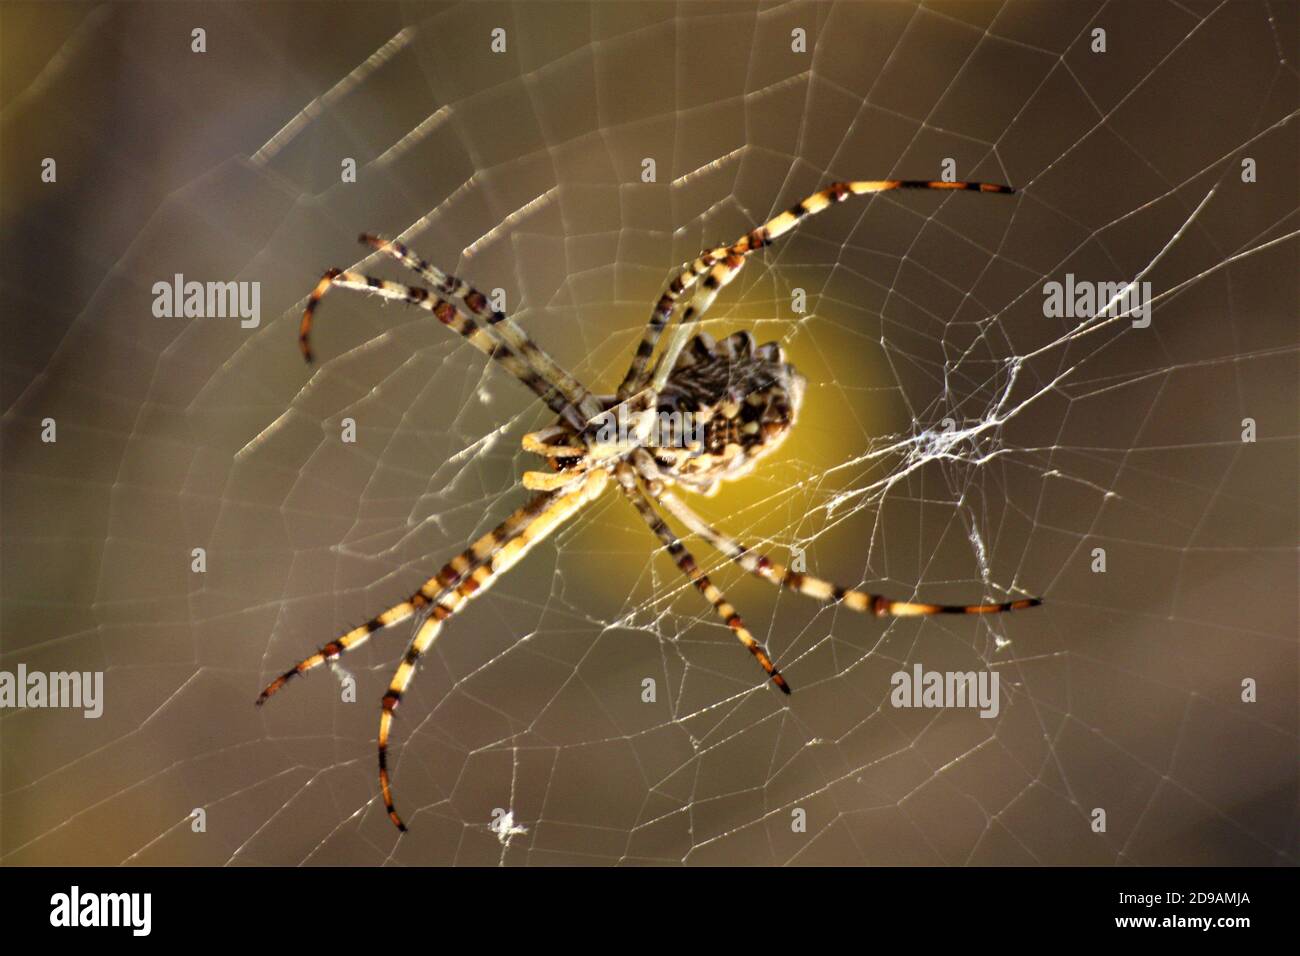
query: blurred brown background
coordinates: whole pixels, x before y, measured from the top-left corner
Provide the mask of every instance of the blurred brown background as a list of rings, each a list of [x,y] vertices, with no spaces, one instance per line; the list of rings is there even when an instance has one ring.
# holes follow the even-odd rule
[[[105,716],[41,709],[0,715],[0,863],[1295,864],[1297,856],[1296,4],[1178,3],[203,5],[5,4],[0,10],[3,195],[3,669],[104,670]],[[380,694],[411,630],[396,627],[342,662],[359,680],[359,702],[342,704],[334,676],[317,672],[258,711],[251,703],[269,677],[410,590],[521,502],[519,435],[549,422],[525,391],[424,315],[340,291],[318,312],[316,367],[304,367],[294,342],[302,301],[324,268],[359,262],[358,231],[405,235],[431,261],[504,295],[523,326],[594,389],[613,390],[662,283],[703,245],[730,239],[835,178],[936,177],[948,157],[960,176],[1013,183],[1019,196],[907,194],[846,203],[755,258],[712,310],[708,329],[779,340],[810,381],[802,422],[777,457],[699,508],[735,533],[844,583],[937,601],[1042,593],[1046,607],[1009,618],[878,622],[777,592],[691,545],[789,675],[795,696],[779,697],[612,491],[445,629],[398,715],[395,793],[412,831],[398,841],[376,797],[374,743]],[[1117,323],[1066,341],[1072,321],[1043,318],[1041,286],[1057,278],[1128,280],[1146,267],[1213,187],[1216,194],[1147,276],[1158,298],[1148,330]],[[1001,716],[893,709],[888,677],[919,662],[931,670],[995,667],[1002,678]],[[152,284],[173,277],[261,282],[261,323],[154,318]],[[965,428],[993,413],[1018,355],[1008,421],[892,483],[906,463],[889,444],[952,419]],[[526,830],[503,841],[488,825],[499,808]],[[192,548],[207,549],[207,573],[190,572]],[[40,182],[43,158],[57,159],[57,183]],[[42,419],[57,420],[57,443],[40,442]],[[342,419],[357,421],[356,444],[339,441]],[[791,311],[792,289],[808,291],[808,313]],[[1258,682],[1258,703],[1241,703],[1243,679]],[[1241,182],[1241,159],[1256,160],[1258,182]],[[1106,549],[1108,573],[1092,573],[1093,548]],[[191,832],[193,808],[206,808],[207,832]]]

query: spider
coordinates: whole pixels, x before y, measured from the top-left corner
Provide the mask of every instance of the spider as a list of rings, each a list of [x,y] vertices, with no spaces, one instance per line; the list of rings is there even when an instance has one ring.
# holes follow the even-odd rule
[[[641,341],[615,396],[595,396],[544,352],[509,316],[489,308],[484,293],[442,272],[400,243],[363,233],[360,241],[396,259],[430,285],[432,290],[336,269],[327,270],[309,297],[300,325],[300,346],[307,363],[312,361],[309,336],[315,310],[325,293],[335,287],[362,291],[427,310],[527,386],[559,417],[554,425],[522,436],[523,449],[544,459],[551,470],[525,472],[521,483],[536,495],[445,565],[406,599],[330,642],[271,682],[258,697],[259,706],[293,679],[365,643],[375,631],[414,617],[419,624],[383,696],[377,743],[380,792],[390,820],[401,832],[407,829],[394,804],[387,754],[394,715],[421,660],[447,621],[488,588],[558,526],[600,495],[611,477],[681,570],[784,694],[791,686],[721,591],[710,580],[655,505],[743,569],[779,587],[876,616],[1001,613],[1040,605],[1038,597],[991,604],[948,605],[903,601],[844,587],[785,567],[712,526],[671,491],[676,486],[708,496],[724,481],[741,477],[784,442],[797,418],[806,383],[775,342],[756,346],[749,332],[737,332],[719,342],[696,328],[702,316],[752,254],[792,230],[800,221],[852,196],[902,189],[959,190],[1011,194],[1012,187],[988,183],[887,180],[832,183],[730,244],[705,250],[671,280],[652,312]],[[663,333],[685,292],[694,290],[656,363],[651,361]]]

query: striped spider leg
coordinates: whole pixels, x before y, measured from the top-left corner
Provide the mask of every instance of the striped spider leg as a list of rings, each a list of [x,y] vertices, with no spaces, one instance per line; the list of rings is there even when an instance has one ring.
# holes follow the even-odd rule
[[[452,560],[402,602],[341,635],[273,680],[256,700],[260,706],[288,682],[364,644],[379,629],[414,618],[419,623],[383,697],[377,745],[380,790],[390,820],[402,832],[407,828],[395,809],[387,756],[394,715],[422,659],[446,622],[514,566],[539,542],[601,494],[611,476],[677,565],[782,691],[790,694],[790,687],[765,650],[657,510],[656,504],[741,567],[781,587],[875,615],[978,614],[1018,610],[1040,603],[1031,598],[998,604],[941,605],[899,601],[843,587],[788,570],[710,526],[670,491],[674,485],[709,496],[725,481],[740,478],[782,443],[796,421],[805,383],[775,342],[756,346],[748,332],[737,332],[719,342],[697,329],[700,318],[753,252],[786,234],[802,220],[849,196],[905,188],[1011,193],[1011,188],[991,184],[885,180],[832,184],[728,245],[704,251],[672,279],[656,306],[616,395],[596,396],[558,364],[505,313],[489,309],[487,297],[468,284],[435,268],[400,242],[362,234],[361,241],[394,258],[432,286],[427,289],[337,269],[326,272],[308,298],[298,334],[304,359],[313,360],[308,337],[320,299],[333,287],[353,289],[424,309],[510,373],[558,416],[554,425],[523,436],[523,450],[544,458],[551,471],[525,471],[521,484],[538,494]],[[689,434],[680,422],[663,435],[650,427],[666,412],[688,415],[700,427]],[[683,295],[695,290],[656,363],[650,360]],[[631,412],[633,428],[611,440],[605,429]]]
[[[621,463],[616,473],[621,489],[649,527],[659,538],[679,569],[711,605],[716,613],[733,632],[745,648],[750,652],[772,681],[784,693],[788,695],[792,692],[789,684],[773,663],[765,647],[749,632],[736,610],[698,565],[692,554],[684,546],[676,534],[655,511],[646,495],[637,484],[637,472],[625,463]]]
[[[539,358],[553,367],[554,363],[535,343],[530,350],[514,351],[493,323],[479,325],[472,312],[467,315],[450,302],[430,293],[427,289],[382,279],[349,270],[330,269],[326,272],[310,295],[300,323],[299,341],[302,354],[308,363],[314,361],[309,339],[315,311],[324,295],[332,288],[348,288],[408,304],[432,313],[440,322],[459,334],[478,350],[499,363],[514,377],[537,395],[551,410],[577,428],[585,427],[589,414],[584,415],[584,409],[594,408],[592,398],[579,385],[576,389],[567,387],[568,378],[551,379],[537,363]]]
[[[602,492],[608,476],[605,471],[596,471],[572,481],[564,488],[538,495],[456,557],[406,599],[326,645],[271,682],[256,700],[259,706],[291,680],[364,644],[375,631],[423,614],[423,619],[408,646],[383,698],[378,738],[378,769],[381,794],[390,820],[402,832],[407,827],[395,810],[387,761],[388,742],[395,712],[414,675],[417,664],[438,635],[443,624],[518,563],[532,547],[544,540],[561,524]]]
[[[438,635],[443,622],[459,611],[569,517],[600,494],[608,478],[608,471],[587,469],[585,461],[555,474],[532,472],[525,474],[524,487],[543,491],[440,570],[407,599],[334,640],[271,682],[258,697],[259,706],[291,680],[365,643],[373,632],[423,613],[424,617],[383,697],[378,745],[379,784],[389,818],[400,831],[407,829],[394,808],[386,754],[394,713],[414,673],[416,664]],[[483,326],[475,319],[485,311],[487,298],[472,287],[437,270],[401,245],[362,235],[362,241],[391,254],[429,280],[439,292],[461,303],[469,314],[427,290],[336,268],[326,272],[309,297],[300,325],[299,340],[304,359],[312,361],[309,337],[315,311],[323,295],[333,287],[354,289],[423,308],[507,370],[533,392],[569,426],[525,435],[524,449],[554,458],[572,451],[583,457],[584,449],[556,445],[550,440],[583,428],[600,409],[596,400],[500,311],[489,313]]]
[[[458,278],[445,274],[397,240],[386,240],[363,233],[359,240],[393,257],[426,280],[440,293],[460,301],[474,316],[485,320],[488,328],[496,329],[502,340],[547,382],[552,384],[590,420],[604,410],[583,385],[566,371],[526,334],[510,316],[498,310],[488,310],[488,300],[484,294]]]
[[[744,235],[731,245],[705,250],[672,279],[653,310],[648,325],[618,392],[619,401],[624,401],[650,382],[650,359],[680,297],[695,286],[702,275],[706,277],[684,310],[680,322],[656,366],[652,390],[658,393],[675,367],[676,359],[689,339],[693,327],[712,303],[719,291],[735,277],[751,253],[772,243],[795,228],[803,220],[853,196],[908,189],[1014,194],[1014,187],[999,184],[967,181],[881,180],[837,182],[815,193]]]
[[[653,491],[656,500],[694,533],[748,572],[774,585],[829,603],[842,604],[852,610],[877,616],[924,616],[942,614],[993,614],[1025,609],[1041,605],[1041,598],[1026,598],[1008,602],[964,605],[949,605],[903,601],[844,587],[813,576],[791,570],[777,563],[761,552],[755,552],[709,524],[676,496],[660,486]]]

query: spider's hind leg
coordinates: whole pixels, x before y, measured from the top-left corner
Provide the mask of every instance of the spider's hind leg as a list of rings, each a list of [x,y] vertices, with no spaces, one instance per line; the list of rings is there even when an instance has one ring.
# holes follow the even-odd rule
[[[491,554],[486,562],[456,586],[441,593],[409,644],[382,700],[378,739],[378,768],[381,793],[389,819],[402,832],[407,828],[395,809],[387,754],[395,713],[415,674],[417,665],[433,644],[445,622],[466,606],[470,601],[486,592],[491,585],[520,561],[532,547],[548,537],[557,527],[600,494],[609,476],[603,471],[593,471],[587,475],[581,486],[568,492],[540,495],[471,547],[469,554]]]
[[[841,586],[817,577],[791,570],[742,544],[708,523],[671,492],[661,489],[655,497],[669,512],[712,546],[750,573],[776,586],[794,591],[823,602],[839,604],[857,612],[882,617],[887,616],[904,617],[946,614],[976,615],[999,614],[1041,606],[1042,599],[1034,597],[1003,602],[960,605],[952,605],[904,601]]]
[[[683,545],[678,537],[653,508],[646,496],[637,485],[635,473],[631,467],[625,464],[619,468],[617,475],[622,490],[650,528],[660,539],[680,570],[713,607],[716,613],[732,631],[745,648],[752,654],[774,684],[785,694],[791,694],[790,685],[771,659],[766,649],[747,629],[735,608],[727,601],[726,597],[699,567],[690,551]]]

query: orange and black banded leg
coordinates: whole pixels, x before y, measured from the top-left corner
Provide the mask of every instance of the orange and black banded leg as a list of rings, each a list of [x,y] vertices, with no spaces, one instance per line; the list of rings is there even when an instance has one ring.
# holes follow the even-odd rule
[[[765,648],[748,630],[736,610],[702,570],[674,532],[655,511],[636,483],[635,473],[630,466],[623,464],[618,469],[617,478],[624,493],[653,532],[657,535],[680,570],[713,607],[716,613],[732,631],[745,648],[750,652],[774,684],[785,694],[791,694],[791,689],[785,678],[774,664]]]
[[[706,254],[713,260],[686,308],[655,369],[651,387],[656,394],[662,390],[681,352],[694,330],[694,326],[709,308],[718,294],[738,273],[751,253],[772,243],[792,230],[801,222],[850,197],[902,189],[915,189],[1012,194],[1016,191],[1011,187],[993,183],[908,180],[881,180],[873,181],[837,182],[813,194],[740,238],[729,247]],[[661,316],[658,309],[652,317],[652,323]],[[650,360],[647,354],[643,367]]]
[[[546,494],[535,497],[513,513],[495,529],[477,540],[467,549],[446,564],[406,600],[392,607],[332,641],[279,676],[262,691],[256,702],[259,707],[292,679],[308,672],[364,644],[376,631],[408,619],[440,598],[490,562],[504,544],[515,536],[553,503],[555,495]]]
[[[618,401],[625,401],[646,384],[650,362],[657,344],[680,297],[694,286],[699,277],[708,271],[718,260],[726,255],[729,250],[725,245],[710,250],[706,250],[674,276],[656,304],[624,378],[617,391]]]
[[[381,793],[389,818],[400,831],[406,831],[405,824],[395,809],[387,753],[395,713],[414,676],[417,665],[438,635],[444,622],[461,610],[474,598],[485,592],[495,581],[518,563],[532,547],[550,535],[560,524],[598,496],[607,482],[608,473],[602,470],[588,473],[567,490],[553,492],[534,500],[546,502],[544,507],[521,526],[510,530],[504,523],[480,541],[492,540],[490,561],[474,570],[457,585],[440,596],[410,642],[382,700],[378,740],[378,770]]]
[[[357,272],[332,269],[325,273],[309,297],[300,325],[300,347],[307,363],[313,359],[309,338],[315,312],[321,299],[332,288],[346,288],[405,303],[432,313],[440,322],[459,334],[482,353],[501,364],[507,371],[542,399],[547,406],[580,429],[586,424],[586,418],[553,384],[548,382],[505,343],[496,339],[479,325],[472,316],[465,316],[451,303],[432,294],[426,289],[369,276]]]
[[[657,396],[664,388],[677,363],[679,357],[703,314],[709,309],[721,290],[735,278],[746,262],[744,254],[728,252],[707,273],[697,285],[694,295],[683,310],[680,318],[657,363],[650,385],[653,394]]]
[[[541,379],[553,387],[589,419],[601,411],[599,404],[581,383],[564,369],[547,353],[507,314],[490,308],[487,296],[461,279],[443,272],[401,242],[362,233],[360,241],[379,251],[391,256],[431,284],[436,292],[463,305],[468,312],[478,319],[489,334],[500,337]]]
[[[843,587],[820,578],[790,570],[761,553],[753,551],[710,525],[671,492],[662,489],[655,497],[669,512],[712,546],[750,573],[773,584],[827,603],[841,604],[857,612],[882,616],[922,616],[942,614],[993,614],[1021,610],[1041,605],[1040,598],[1025,598],[1007,602],[960,605],[949,605],[896,600],[885,596]]]

